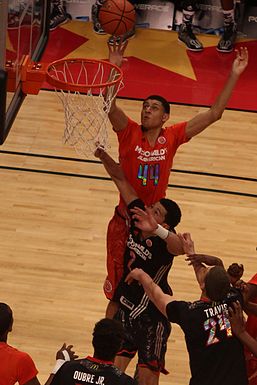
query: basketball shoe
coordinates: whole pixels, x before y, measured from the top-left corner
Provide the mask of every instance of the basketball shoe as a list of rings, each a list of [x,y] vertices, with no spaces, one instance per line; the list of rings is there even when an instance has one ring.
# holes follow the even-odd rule
[[[228,53],[232,52],[234,48],[234,44],[237,36],[237,30],[235,22],[230,24],[224,27],[224,32],[216,48],[219,52]]]
[[[54,4],[54,5],[50,18],[49,30],[52,31],[56,29],[57,27],[66,23],[70,20],[70,18],[66,11],[65,7],[61,4]]]
[[[178,36],[178,40],[184,43],[186,43],[185,44],[189,50],[196,52],[202,51],[203,50],[203,46],[202,44],[196,37],[192,30],[192,27],[190,23],[182,23],[179,28]]]
[[[100,4],[93,4],[91,10],[91,14],[93,25],[93,31],[96,33],[101,35],[105,35],[106,33],[101,26],[100,22],[98,18],[99,11],[101,6]]]
[[[126,32],[123,36],[119,36],[115,37],[116,36],[112,36],[108,39],[108,43],[111,45],[114,45],[115,42],[117,45],[120,44],[121,38],[123,43],[124,42],[127,40],[129,40],[135,37],[136,33],[135,31],[135,27],[129,31]]]

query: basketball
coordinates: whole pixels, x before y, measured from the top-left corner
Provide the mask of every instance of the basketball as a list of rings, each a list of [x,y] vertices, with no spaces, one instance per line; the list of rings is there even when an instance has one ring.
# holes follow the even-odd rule
[[[101,25],[105,32],[114,36],[121,36],[132,29],[134,27],[136,16],[134,7],[129,1],[125,0],[106,0],[101,7],[99,13],[98,17]]]

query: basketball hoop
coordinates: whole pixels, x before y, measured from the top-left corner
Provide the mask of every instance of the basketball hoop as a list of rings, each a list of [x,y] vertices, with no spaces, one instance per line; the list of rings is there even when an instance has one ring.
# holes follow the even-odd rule
[[[56,61],[48,65],[46,72],[46,81],[55,88],[57,96],[61,99],[65,114],[64,142],[74,147],[79,154],[87,157],[95,152],[96,146],[100,146],[104,148],[108,148],[108,132],[107,128],[108,116],[112,102],[118,92],[123,86],[122,78],[123,74],[120,68],[113,64],[105,61],[80,58],[74,59],[64,59]]]

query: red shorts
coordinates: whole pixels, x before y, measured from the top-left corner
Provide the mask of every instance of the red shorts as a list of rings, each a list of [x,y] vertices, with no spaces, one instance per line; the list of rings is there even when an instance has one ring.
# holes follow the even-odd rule
[[[112,300],[115,290],[123,274],[124,253],[128,236],[129,228],[129,217],[125,209],[120,209],[120,207],[116,207],[114,215],[110,221],[108,226],[107,233],[107,277],[104,283],[103,289],[107,299]]]

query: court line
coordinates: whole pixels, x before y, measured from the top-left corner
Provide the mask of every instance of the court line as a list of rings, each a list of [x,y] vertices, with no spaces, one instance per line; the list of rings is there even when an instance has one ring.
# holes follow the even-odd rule
[[[5,166],[0,166],[0,169],[4,169],[14,171],[28,172],[55,175],[70,177],[83,178],[99,180],[103,180],[110,181],[111,179],[112,178],[106,177],[102,177],[83,174],[66,173],[62,172],[51,171],[35,169],[24,168]],[[176,188],[193,190],[210,192],[217,193],[234,195],[241,196],[256,198],[257,198],[256,194],[238,192],[236,191],[223,190],[206,188],[201,187],[185,186],[180,185],[168,184],[168,187]]]

